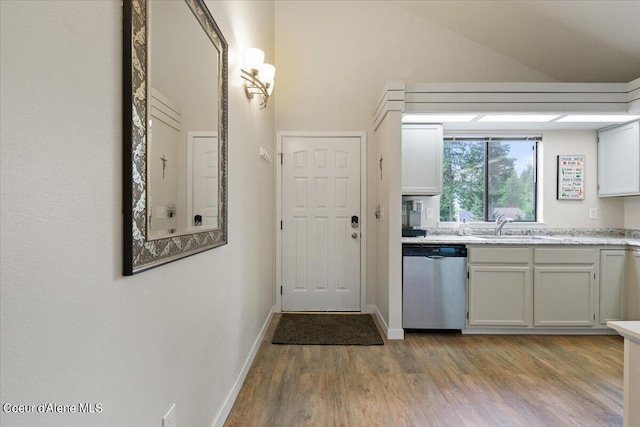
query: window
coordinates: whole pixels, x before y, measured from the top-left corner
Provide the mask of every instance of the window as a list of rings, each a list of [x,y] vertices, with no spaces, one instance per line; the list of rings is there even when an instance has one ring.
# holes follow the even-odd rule
[[[539,137],[516,138],[494,137],[481,138],[458,136],[444,138],[443,169],[443,188],[440,204],[440,221],[448,222],[463,221],[492,221],[501,214],[516,221],[536,221],[536,148]]]

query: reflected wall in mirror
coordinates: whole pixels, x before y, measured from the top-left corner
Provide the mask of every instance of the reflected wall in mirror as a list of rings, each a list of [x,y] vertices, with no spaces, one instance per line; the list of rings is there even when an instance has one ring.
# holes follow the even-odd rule
[[[227,121],[227,44],[203,0],[126,0],[124,11],[124,175],[124,274],[128,275],[205,250],[225,244],[227,240],[226,209],[227,187],[226,183]]]

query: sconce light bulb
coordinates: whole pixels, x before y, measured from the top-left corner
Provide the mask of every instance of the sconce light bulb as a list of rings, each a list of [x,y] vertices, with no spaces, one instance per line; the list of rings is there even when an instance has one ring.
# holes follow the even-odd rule
[[[264,56],[265,56],[263,51],[257,48],[250,48],[246,50],[244,56],[245,61],[245,65],[248,69],[252,71],[256,70],[260,70],[260,68],[264,62]]]
[[[273,65],[264,63],[260,66],[258,75],[260,79],[263,83],[269,83],[269,84],[273,82],[275,74],[275,68]]]

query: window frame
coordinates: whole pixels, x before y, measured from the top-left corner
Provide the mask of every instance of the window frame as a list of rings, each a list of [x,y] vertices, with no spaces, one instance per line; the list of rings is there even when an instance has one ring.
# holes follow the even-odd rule
[[[533,151],[533,220],[514,220],[513,224],[539,224],[538,199],[538,146],[542,141],[542,135],[537,134],[533,135],[522,135],[480,134],[469,135],[454,133],[449,134],[444,134],[443,141],[443,164],[444,162],[444,145],[449,141],[459,141],[482,142],[484,146],[484,159],[483,170],[484,174],[483,185],[483,218],[473,223],[493,223],[495,220],[489,220],[489,195],[488,191],[489,185],[489,176],[488,169],[489,161],[488,157],[489,151],[489,142],[495,141],[514,142],[532,142]],[[455,222],[438,220],[440,224],[455,224]],[[445,183],[443,169],[443,191]]]

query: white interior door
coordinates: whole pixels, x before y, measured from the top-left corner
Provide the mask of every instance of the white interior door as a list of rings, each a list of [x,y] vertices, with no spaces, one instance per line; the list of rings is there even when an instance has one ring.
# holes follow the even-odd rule
[[[189,132],[189,154],[190,158],[188,162],[189,168],[188,174],[192,191],[188,192],[190,200],[187,201],[190,226],[198,226],[217,227],[219,211],[218,200],[219,185],[218,144],[216,132]],[[201,223],[196,222],[196,216]]]
[[[360,254],[361,248],[360,175],[360,137],[305,137],[283,137],[282,144],[282,238],[282,311],[360,311]]]

